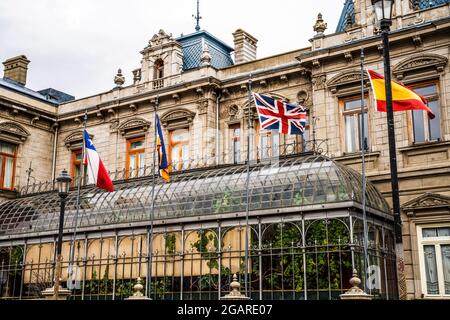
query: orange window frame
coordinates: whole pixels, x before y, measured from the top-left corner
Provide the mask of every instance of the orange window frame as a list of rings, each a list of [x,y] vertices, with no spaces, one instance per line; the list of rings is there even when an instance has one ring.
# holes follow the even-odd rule
[[[179,145],[180,146],[179,151],[177,162],[177,168],[174,170],[181,170],[183,167],[183,160],[182,156],[183,148],[182,146],[187,145],[189,148],[189,140],[182,140],[174,142],[173,139],[173,133],[177,130],[186,130],[189,135],[189,129],[185,128],[181,128],[181,129],[170,130],[169,133],[169,157],[168,155],[169,161],[169,171],[173,171],[172,163],[173,165],[172,152],[173,148]]]
[[[17,151],[17,146],[13,144],[14,148],[14,152],[15,153],[11,154],[0,152],[0,157],[2,157],[3,158],[0,175],[0,189],[7,190],[11,190],[11,192],[14,188],[15,176],[16,169]],[[14,159],[13,162],[13,168],[11,184],[11,188],[5,188],[4,185],[4,177],[6,161],[5,157],[11,157]]]
[[[144,137],[137,137],[139,138],[128,139],[127,141],[127,145],[126,166],[126,178],[130,178],[130,167],[129,169],[130,161],[130,155],[134,154],[138,154],[145,151],[145,147],[135,149],[131,149],[131,144],[138,141],[144,141]],[[141,165],[141,161],[140,157],[136,156],[136,169],[134,170],[139,170],[139,169]]]
[[[72,187],[76,185],[76,178],[75,173],[77,165],[78,167],[79,165],[81,170],[82,166],[82,159],[78,160],[77,157],[77,155],[82,154],[82,149],[76,149],[78,150],[73,150],[71,156],[72,159],[71,164],[71,171],[72,181],[71,183]]]

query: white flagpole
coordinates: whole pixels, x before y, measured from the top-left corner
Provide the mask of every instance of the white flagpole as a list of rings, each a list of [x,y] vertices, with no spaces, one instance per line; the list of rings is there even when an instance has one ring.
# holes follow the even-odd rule
[[[365,147],[366,143],[365,138],[365,125],[364,121],[365,109],[364,84],[364,59],[365,57],[363,48],[361,48],[360,62],[361,70],[361,123],[360,142],[362,161],[362,199],[363,221],[363,230],[364,234],[363,238],[364,244],[364,283],[363,285],[364,291],[367,291],[366,285],[367,275],[367,270],[369,262],[368,259],[368,236],[366,210],[366,186],[365,163]]]
[[[148,238],[148,257],[147,280],[147,284],[146,288],[147,296],[151,299],[151,286],[152,282],[151,278],[152,274],[152,249],[153,227],[154,213],[155,203],[154,205],[155,200],[154,196],[155,186],[156,165],[157,145],[157,111],[159,104],[159,96],[157,96],[155,101],[154,116],[154,142],[152,170],[152,181],[151,198],[152,200],[150,214],[150,228]]]
[[[84,130],[86,129],[87,119],[87,109],[85,109],[83,129],[82,137],[82,153],[80,169],[79,176],[74,178],[78,178],[77,192],[76,205],[76,213],[74,219],[74,230],[71,243],[71,248],[69,260],[69,266],[70,268],[69,273],[70,277],[73,273],[73,266],[75,249],[75,245],[77,229],[78,218],[80,206],[80,194],[81,190],[82,178],[84,176],[85,166],[83,162],[85,155],[85,147]]]
[[[250,149],[251,137],[250,133],[251,127],[251,111],[252,89],[252,76],[250,73],[248,83],[248,124],[247,145],[247,151],[246,182],[246,216],[245,239],[245,272],[244,276],[245,288],[245,295],[249,298],[248,291],[248,272],[249,250],[249,206],[249,191],[250,169]]]

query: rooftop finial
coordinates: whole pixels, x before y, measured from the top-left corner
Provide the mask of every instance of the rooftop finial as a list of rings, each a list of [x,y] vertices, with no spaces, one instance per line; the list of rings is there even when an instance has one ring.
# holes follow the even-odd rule
[[[194,17],[194,15],[192,15],[196,20],[196,25],[195,29],[196,31],[200,31],[200,27],[199,20],[203,18],[200,15],[199,4],[199,0],[197,0],[197,13]]]

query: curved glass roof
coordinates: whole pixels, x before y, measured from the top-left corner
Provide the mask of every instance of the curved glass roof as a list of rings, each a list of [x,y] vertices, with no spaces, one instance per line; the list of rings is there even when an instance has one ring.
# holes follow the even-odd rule
[[[310,205],[341,202],[350,200],[362,202],[362,179],[359,173],[322,155],[310,155],[269,163],[251,165],[249,185],[249,211],[268,210],[278,208],[290,208],[294,211],[298,210],[307,211]],[[177,218],[243,212],[246,208],[246,164],[199,171],[195,170],[173,174],[171,183],[164,183],[158,176],[155,190],[154,219],[165,219]],[[151,176],[115,183],[115,191],[110,193],[102,191],[90,185],[81,189],[80,204],[77,227],[82,228],[110,225],[112,229],[118,224],[149,221],[151,202]],[[58,232],[60,201],[57,192],[47,192],[15,199],[0,204],[0,239],[15,234],[43,232]],[[366,206],[388,214],[389,208],[382,196],[371,183],[367,181],[366,196]],[[74,228],[76,208],[76,190],[70,192],[66,202],[65,228]]]

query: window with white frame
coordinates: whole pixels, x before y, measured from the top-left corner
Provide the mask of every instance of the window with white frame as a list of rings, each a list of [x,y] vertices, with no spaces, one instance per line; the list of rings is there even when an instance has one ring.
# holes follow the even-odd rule
[[[428,107],[433,111],[435,118],[431,120],[428,116],[426,111],[420,110],[415,110],[411,111],[411,117],[413,133],[412,134],[414,143],[418,143],[430,141],[437,141],[441,139],[440,111],[439,104],[438,86],[436,82],[432,82],[424,83],[412,86],[413,90],[427,99]]]
[[[446,226],[430,226],[418,227],[419,252],[422,289],[424,296],[429,297],[436,297],[441,298],[445,297],[450,298],[450,225]]]
[[[356,96],[340,99],[340,103],[342,110],[344,124],[345,136],[345,151],[348,153],[352,153],[356,152],[361,151],[363,145],[365,150],[368,150],[369,142],[369,130],[368,117],[367,98],[365,98],[364,127],[364,139],[361,144],[360,137],[362,127],[361,126],[361,119],[362,115],[361,110],[361,96]]]
[[[232,158],[232,163],[237,163],[241,161],[240,148],[241,148],[240,137],[241,132],[240,128],[240,124],[234,124],[229,126],[230,136],[230,150]]]

